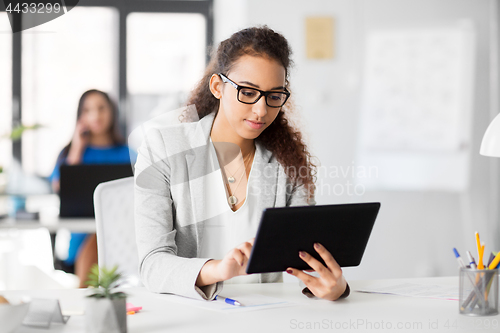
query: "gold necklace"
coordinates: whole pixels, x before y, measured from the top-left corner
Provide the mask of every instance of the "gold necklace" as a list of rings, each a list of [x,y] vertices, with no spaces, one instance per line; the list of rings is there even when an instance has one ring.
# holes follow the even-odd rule
[[[246,173],[246,169],[251,158],[251,157],[244,163],[245,167],[245,168],[237,184],[235,190],[234,188],[234,193],[235,193],[240,184],[243,177]],[[228,203],[233,206],[234,205],[238,202],[238,198],[233,194],[231,194],[228,198]],[[230,187],[229,184],[227,184],[228,188],[228,192],[230,191]],[[255,150],[254,150],[251,156],[253,157],[254,153],[255,155]]]
[[[234,175],[236,175],[239,170],[241,167],[241,166],[245,164],[245,162],[243,159],[243,163],[241,163],[236,171],[227,178],[228,182],[230,183],[234,183],[235,181]]]

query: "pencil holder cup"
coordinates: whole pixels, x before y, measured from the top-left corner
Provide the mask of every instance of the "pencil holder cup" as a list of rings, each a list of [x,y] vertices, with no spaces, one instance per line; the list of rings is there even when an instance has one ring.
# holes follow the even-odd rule
[[[459,312],[462,314],[472,316],[491,316],[499,314],[498,307],[499,282],[498,279],[499,269],[490,270],[486,269],[481,270],[468,268],[460,268],[459,279]]]

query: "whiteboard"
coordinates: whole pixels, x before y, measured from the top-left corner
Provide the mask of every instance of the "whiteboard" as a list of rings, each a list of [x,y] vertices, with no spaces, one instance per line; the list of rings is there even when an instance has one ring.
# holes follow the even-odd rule
[[[472,21],[462,21],[446,26],[369,31],[366,36],[363,86],[361,96],[357,159],[359,165],[366,167],[376,167],[378,172],[376,177],[356,180],[368,189],[465,191],[468,187],[473,93],[475,40]]]

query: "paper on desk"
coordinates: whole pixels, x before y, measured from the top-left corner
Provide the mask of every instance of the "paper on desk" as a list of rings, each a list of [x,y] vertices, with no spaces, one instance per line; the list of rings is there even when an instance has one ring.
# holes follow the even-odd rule
[[[459,300],[458,289],[456,286],[440,285],[431,285],[412,283],[402,283],[396,284],[388,282],[374,283],[359,289],[355,290],[359,292],[373,293],[390,294],[413,297],[436,298],[440,299],[455,300]]]
[[[244,306],[235,306],[219,301],[208,301],[193,299],[171,294],[161,294],[156,296],[167,301],[188,305],[209,310],[227,313],[245,312],[259,310],[292,306],[297,305],[297,303],[292,302],[282,299],[256,294],[234,297]]]

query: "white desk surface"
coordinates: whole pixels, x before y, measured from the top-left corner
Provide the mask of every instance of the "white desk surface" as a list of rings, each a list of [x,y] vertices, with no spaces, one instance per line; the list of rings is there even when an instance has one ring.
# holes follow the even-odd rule
[[[49,232],[54,233],[58,230],[64,228],[72,232],[96,233],[96,229],[95,218],[64,218],[54,217],[54,218],[38,220],[18,220],[11,218],[6,218],[0,219],[0,230],[5,229],[33,229],[43,227],[47,228]]]
[[[309,299],[302,295],[298,283],[226,285],[221,295],[235,298],[247,294],[261,294],[289,300],[300,304],[296,306],[240,313],[226,314],[171,302],[161,299],[143,288],[126,289],[130,296],[127,301],[143,307],[142,311],[134,315],[128,316],[128,332],[250,332],[254,333],[271,332],[295,332],[299,331],[316,332],[364,332],[368,331],[385,332],[389,331],[400,332],[500,332],[500,316],[484,317],[468,317],[459,314],[457,301],[362,293],[353,291],[347,299],[335,302],[316,299]],[[28,295],[33,297],[56,298],[60,300],[63,311],[83,311],[85,289],[67,290],[5,291],[6,295]],[[80,315],[73,315],[66,325],[53,325],[51,329],[43,332],[84,332],[84,317]],[[407,282],[458,286],[458,277],[438,277],[440,278],[394,279],[394,283]],[[351,291],[374,281],[350,281]],[[16,333],[40,333],[41,330],[22,327]]]
[[[71,232],[76,232],[95,233],[96,229],[95,220],[94,218],[61,218],[58,216],[59,210],[59,197],[55,194],[51,194],[49,195],[34,195],[28,196],[26,203],[26,207],[28,211],[39,212],[40,218],[39,220],[17,220],[13,218],[4,218],[0,219],[0,230],[5,229],[11,229],[15,228],[20,229],[32,229],[42,227],[47,228],[51,233],[55,233],[58,230],[63,228],[67,229]],[[5,195],[0,195],[0,214],[5,214],[8,210],[8,197]]]

